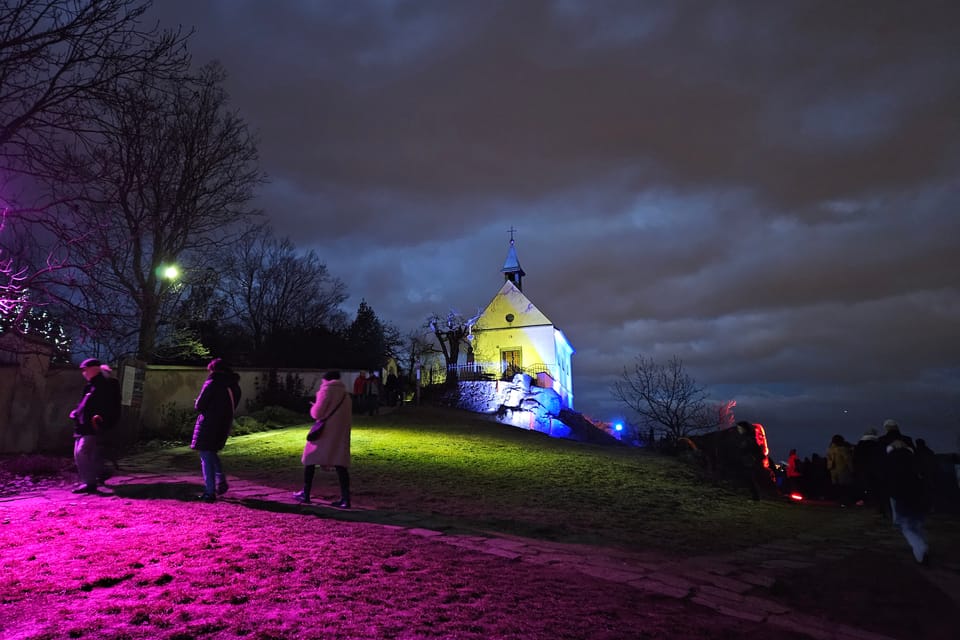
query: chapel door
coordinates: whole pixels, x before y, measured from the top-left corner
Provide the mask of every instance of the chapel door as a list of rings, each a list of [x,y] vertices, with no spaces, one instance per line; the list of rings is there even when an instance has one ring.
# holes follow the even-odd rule
[[[501,351],[501,361],[506,379],[511,379],[517,373],[522,372],[522,361],[520,349],[505,349]]]

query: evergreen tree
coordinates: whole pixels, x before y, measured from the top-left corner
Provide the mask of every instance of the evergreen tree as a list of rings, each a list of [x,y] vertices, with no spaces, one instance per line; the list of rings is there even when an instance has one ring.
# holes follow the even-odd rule
[[[394,356],[396,348],[401,344],[399,332],[391,325],[381,322],[372,308],[365,300],[361,300],[356,317],[347,330],[347,342],[350,353],[349,359],[356,367],[374,370],[379,370],[386,362],[388,358]]]

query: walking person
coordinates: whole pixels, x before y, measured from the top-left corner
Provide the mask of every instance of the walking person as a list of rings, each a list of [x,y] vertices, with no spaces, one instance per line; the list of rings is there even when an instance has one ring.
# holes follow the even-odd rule
[[[888,518],[896,525],[896,520],[891,512],[890,485],[887,466],[887,453],[889,445],[895,441],[903,440],[912,451],[914,444],[911,438],[901,433],[897,421],[892,419],[886,419],[883,424],[884,434],[878,438],[880,454],[880,465],[882,480],[879,484],[877,494],[878,500],[883,510],[883,517]]]
[[[929,562],[929,547],[924,526],[926,514],[929,508],[929,498],[916,458],[914,444],[910,438],[900,434],[899,427],[894,421],[895,429],[889,429],[885,437],[888,441],[884,463],[885,478],[893,523],[898,526],[911,548],[916,562],[925,565]]]
[[[235,411],[240,401],[239,375],[233,372],[221,358],[214,358],[207,366],[209,373],[195,402],[195,407],[199,414],[194,429],[191,448],[199,452],[204,483],[204,492],[197,498],[207,502],[214,502],[217,496],[226,493],[228,485],[218,453],[224,447],[231,430]]]
[[[97,493],[97,485],[104,472],[100,439],[101,434],[113,428],[119,419],[120,413],[120,391],[116,380],[106,378],[103,374],[101,362],[95,358],[87,358],[80,365],[80,371],[86,381],[80,401],[75,409],[70,412],[69,417],[74,421],[74,458],[80,480],[80,484],[72,491],[76,493]]]
[[[340,490],[340,498],[329,503],[335,507],[349,509],[351,505],[349,472],[350,460],[350,444],[352,413],[352,405],[339,371],[331,371],[324,374],[322,382],[310,411],[310,416],[323,425],[318,434],[316,424],[309,435],[302,456],[302,462],[304,466],[303,489],[292,496],[300,503],[310,504],[312,487],[317,465],[335,468]]]

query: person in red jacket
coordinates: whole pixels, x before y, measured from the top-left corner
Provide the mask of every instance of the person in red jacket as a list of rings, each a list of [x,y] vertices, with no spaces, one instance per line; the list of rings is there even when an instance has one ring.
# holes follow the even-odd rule
[[[788,456],[786,473],[787,479],[787,488],[789,492],[798,492],[802,475],[800,469],[800,461],[796,449],[791,449]]]
[[[367,372],[362,370],[355,380],[353,385],[352,404],[353,413],[360,413],[366,408],[363,404],[367,381]]]

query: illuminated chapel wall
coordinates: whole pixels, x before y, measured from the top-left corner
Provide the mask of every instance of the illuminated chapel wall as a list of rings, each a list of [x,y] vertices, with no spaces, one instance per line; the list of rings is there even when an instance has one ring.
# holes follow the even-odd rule
[[[501,350],[518,348],[521,352],[521,366],[528,367],[537,364],[544,364],[553,367],[557,367],[553,325],[550,320],[538,309],[511,282],[506,282],[481,315],[473,329],[474,360],[478,363],[501,363]]]

